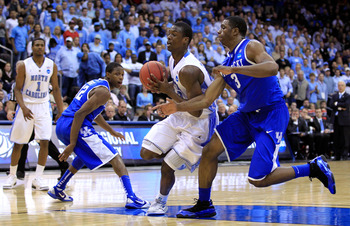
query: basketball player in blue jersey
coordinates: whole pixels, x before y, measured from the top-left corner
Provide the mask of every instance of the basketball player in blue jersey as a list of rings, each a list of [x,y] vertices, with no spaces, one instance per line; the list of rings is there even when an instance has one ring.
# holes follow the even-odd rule
[[[214,132],[214,129],[218,122],[218,118],[216,114],[216,105],[214,104],[205,108],[196,111],[180,112],[174,114],[154,125],[149,132],[144,138],[141,151],[141,157],[146,160],[155,159],[164,157],[161,169],[161,175],[160,190],[154,201],[146,213],[149,215],[161,215],[166,213],[168,208],[166,204],[169,193],[175,182],[175,171],[187,168],[192,172],[198,165],[204,144],[207,143]],[[166,94],[178,102],[188,100],[200,95],[208,88],[212,81],[204,66],[188,50],[188,46],[192,38],[192,29],[188,24],[180,22],[173,25],[170,29],[167,38],[168,38],[167,47],[172,54],[169,60],[169,67],[173,82],[169,83],[166,77],[162,83],[153,75],[154,83],[150,80],[152,92],[161,92]]]
[[[102,128],[109,132],[112,136],[124,140],[124,136],[113,129],[104,119],[100,113],[103,111],[107,102],[110,98],[110,91],[115,88],[119,88],[122,84],[123,80],[124,70],[120,64],[113,62],[106,67],[106,75],[105,79],[99,79],[93,80],[85,84],[76,95],[70,105],[62,114],[61,118],[57,121],[56,132],[59,139],[67,146],[60,156],[60,161],[66,161],[74,150],[76,156],[71,165],[56,186],[55,186],[47,192],[52,198],[70,202],[74,199],[67,195],[64,191],[68,182],[72,177],[79,170],[85,165],[91,170],[94,170],[109,162],[112,166],[116,174],[120,177],[127,196],[126,208],[148,208],[150,203],[140,199],[134,194],[130,181],[127,170],[118,152],[101,136],[97,133],[92,125],[93,120]]]
[[[278,66],[272,58],[266,53],[262,44],[257,41],[244,39],[248,27],[241,17],[228,17],[222,23],[218,35],[222,44],[230,49],[228,56],[224,61],[222,66],[214,67],[213,72],[216,76],[214,81],[204,94],[189,101],[177,103],[169,99],[170,103],[157,107],[164,114],[170,114],[177,111],[188,111],[199,110],[208,106],[221,94],[223,89],[228,85],[236,91],[239,95],[241,105],[237,111],[216,127],[215,132],[210,141],[204,148],[199,168],[199,198],[196,204],[192,208],[181,210],[176,217],[185,218],[212,217],[217,214],[210,198],[212,182],[216,175],[218,164],[218,156],[225,151],[229,160],[234,160],[244,152],[251,143],[256,142],[256,148],[253,155],[248,175],[248,182],[257,187],[264,187],[284,182],[295,178],[308,176],[312,178],[318,178],[333,195],[336,191],[334,178],[324,156],[320,156],[312,160],[307,164],[289,167],[279,167],[278,154],[279,146],[288,124],[289,117],[288,110],[283,100],[283,96],[276,77]]]
[[[10,139],[14,144],[11,158],[10,173],[3,187],[5,189],[12,189],[15,185],[17,181],[16,173],[23,145],[28,143],[34,128],[35,140],[40,140],[40,149],[38,157],[38,163],[36,168],[35,177],[32,182],[32,187],[38,190],[49,190],[48,186],[44,184],[41,178],[47,161],[49,141],[52,133],[52,111],[49,99],[49,86],[51,82],[53,90],[53,95],[57,105],[58,113],[55,121],[59,118],[63,110],[63,103],[59,87],[57,73],[57,66],[52,60],[44,56],[45,50],[45,41],[41,37],[33,40],[32,44],[33,56],[21,61],[17,66],[18,71],[14,91],[18,104],[14,121],[11,130]]]

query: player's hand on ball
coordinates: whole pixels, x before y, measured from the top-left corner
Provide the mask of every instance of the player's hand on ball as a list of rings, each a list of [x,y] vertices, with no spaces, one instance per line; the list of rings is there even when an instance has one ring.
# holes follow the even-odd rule
[[[65,149],[59,156],[59,160],[62,161],[66,161],[73,152],[75,147],[75,145],[69,144]]]
[[[172,83],[169,83],[168,81],[165,73],[163,73],[163,81],[160,81],[152,72],[150,75],[152,79],[149,79],[148,77],[148,82],[151,92],[156,93],[168,93],[169,90],[173,89]]]

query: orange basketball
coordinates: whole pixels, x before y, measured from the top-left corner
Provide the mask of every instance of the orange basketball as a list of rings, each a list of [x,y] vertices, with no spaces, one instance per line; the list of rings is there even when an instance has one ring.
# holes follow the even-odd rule
[[[167,72],[165,66],[160,63],[157,61],[150,61],[146,63],[145,63],[141,69],[139,75],[140,80],[142,83],[146,88],[146,89],[150,90],[148,79],[149,77],[152,81],[153,80],[150,74],[153,74],[158,80],[163,81],[163,73],[165,73],[167,79]]]

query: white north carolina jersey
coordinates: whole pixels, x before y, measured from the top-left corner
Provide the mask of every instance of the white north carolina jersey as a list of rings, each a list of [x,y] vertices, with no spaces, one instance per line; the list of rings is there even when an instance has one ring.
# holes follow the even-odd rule
[[[183,67],[190,65],[192,65],[198,67],[202,72],[204,76],[204,81],[201,85],[202,91],[203,94],[212,82],[212,78],[209,75],[203,64],[191,53],[188,51],[183,57],[177,64],[174,68],[174,60],[172,56],[170,57],[169,61],[169,65],[171,76],[173,80],[174,88],[177,94],[184,99],[188,99],[187,94],[186,88],[181,84],[179,77],[179,73]],[[215,102],[208,108],[203,109],[203,112],[201,116],[202,117],[212,113],[216,111],[216,106]]]
[[[24,60],[25,68],[25,79],[24,84],[22,89],[23,101],[26,103],[43,103],[49,101],[49,86],[51,77],[53,73],[54,67],[54,62],[50,59],[45,57],[43,64],[39,69],[38,65],[34,61],[32,57],[31,57]]]

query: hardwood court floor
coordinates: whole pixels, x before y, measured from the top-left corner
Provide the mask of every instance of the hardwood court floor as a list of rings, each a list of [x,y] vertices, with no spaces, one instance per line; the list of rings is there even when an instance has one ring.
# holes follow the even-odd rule
[[[9,190],[0,189],[0,225],[87,225],[211,225],[288,225],[296,224],[307,225],[350,225],[350,172],[350,161],[331,162],[330,166],[335,175],[337,190],[337,194],[333,195],[316,179],[311,183],[308,178],[301,178],[286,183],[265,188],[256,188],[247,182],[248,162],[236,162],[220,166],[212,188],[212,196],[218,215],[211,219],[178,219],[174,217],[179,209],[193,204],[193,199],[198,197],[198,183],[197,170],[192,174],[185,170],[176,173],[177,179],[168,201],[169,212],[166,216],[158,217],[145,216],[145,210],[125,210],[124,205],[125,199],[121,184],[111,168],[103,168],[93,172],[84,169],[76,175],[69,184],[66,192],[74,198],[74,203],[63,203],[53,199],[44,192],[31,190],[31,182],[34,176],[33,172],[27,174],[24,181],[19,181],[15,189]],[[158,165],[154,167],[129,167],[129,172],[134,189],[138,195],[152,202],[159,189],[160,174]],[[58,171],[47,170],[44,177],[51,187],[57,183]],[[4,183],[6,176],[3,171],[0,175],[0,186]],[[292,164],[281,164],[286,167]]]

